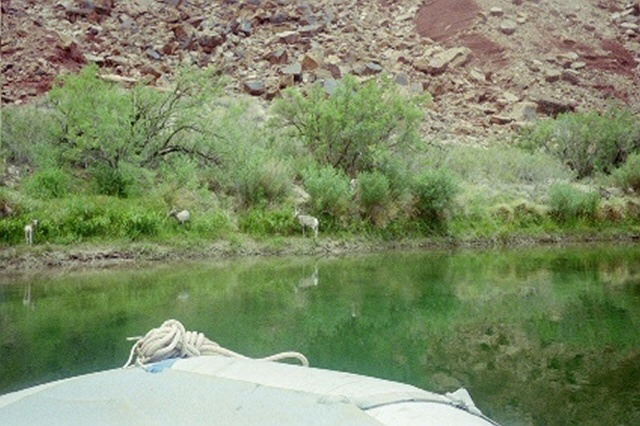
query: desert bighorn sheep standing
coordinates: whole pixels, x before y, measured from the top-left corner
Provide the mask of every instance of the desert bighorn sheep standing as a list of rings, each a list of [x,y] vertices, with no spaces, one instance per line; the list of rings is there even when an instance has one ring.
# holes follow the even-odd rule
[[[171,216],[175,217],[179,224],[182,225],[190,220],[190,214],[188,210],[186,210],[178,211],[174,206],[171,211],[168,213],[167,217],[171,217]]]
[[[298,221],[302,227],[303,235],[306,235],[305,228],[308,227],[312,229],[314,233],[314,238],[317,238],[318,232],[319,223],[318,219],[312,216],[308,215],[304,215],[300,214],[296,207],[295,211],[294,216]]]
[[[32,245],[33,243],[33,235],[38,225],[38,220],[32,220],[31,222],[24,227],[24,231],[26,242],[27,244]]]

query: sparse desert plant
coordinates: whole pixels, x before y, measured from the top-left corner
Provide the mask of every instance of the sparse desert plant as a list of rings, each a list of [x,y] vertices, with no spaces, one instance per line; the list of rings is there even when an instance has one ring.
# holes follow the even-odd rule
[[[617,222],[621,222],[625,220],[627,216],[626,207],[623,199],[611,199],[604,201],[599,205],[596,216],[601,221]]]
[[[61,135],[62,129],[51,110],[33,105],[23,105],[19,106],[2,106],[2,124],[0,128],[0,157],[5,159],[12,164],[29,164],[33,166],[40,165],[41,160],[50,161],[52,156],[51,145]]]
[[[492,216],[504,222],[511,222],[514,218],[514,210],[512,206],[506,203],[501,203],[496,205],[491,208],[491,212]]]
[[[625,164],[613,172],[613,177],[617,184],[624,190],[631,189],[640,195],[640,151],[629,155]]]
[[[518,200],[513,203],[513,218],[523,225],[540,223],[548,214],[548,209],[547,207],[528,200]]]
[[[550,214],[557,220],[563,222],[576,219],[595,219],[600,200],[599,194],[595,191],[586,191],[569,184],[563,183],[559,183],[551,186],[549,190],[549,202]]]
[[[463,181],[476,184],[530,184],[545,185],[551,182],[567,180],[573,178],[573,172],[559,160],[544,152],[531,152],[517,147],[497,144],[488,147],[470,146],[440,146],[431,148],[429,152],[431,158],[426,158],[427,166],[439,165],[448,169],[460,177]]]
[[[640,117],[629,109],[611,108],[602,113],[595,112],[559,114],[555,119],[539,121],[531,127],[525,130],[521,138],[521,144],[530,148],[541,148],[562,160],[577,173],[577,177],[581,178],[599,173],[609,174],[617,167],[621,166],[630,154],[640,150]]]
[[[289,192],[291,184],[291,172],[287,164],[283,161],[268,157],[256,156],[248,162],[239,174],[237,180],[238,192],[242,199],[243,205],[248,206],[262,203],[263,202],[274,202],[283,200]]]

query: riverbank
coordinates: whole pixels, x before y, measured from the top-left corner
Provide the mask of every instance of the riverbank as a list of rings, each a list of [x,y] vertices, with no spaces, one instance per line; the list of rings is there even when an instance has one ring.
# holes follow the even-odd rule
[[[601,231],[562,232],[533,235],[517,235],[458,238],[437,237],[390,240],[367,238],[357,238],[321,237],[316,240],[299,237],[275,237],[257,240],[247,237],[230,240],[221,240],[210,243],[197,243],[180,241],[166,242],[137,242],[119,241],[100,243],[84,243],[73,245],[46,244],[31,246],[20,245],[0,249],[0,274],[50,268],[60,269],[89,268],[107,268],[136,263],[150,263],[239,258],[262,256],[337,256],[349,254],[361,254],[392,250],[435,250],[505,248],[545,245],[568,245],[598,243],[610,243],[633,244],[640,243],[640,231],[605,230]]]

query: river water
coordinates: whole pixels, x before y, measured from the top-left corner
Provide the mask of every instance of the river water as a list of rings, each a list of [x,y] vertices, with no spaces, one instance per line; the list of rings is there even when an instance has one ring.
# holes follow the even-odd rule
[[[0,394],[50,380],[120,366],[126,361],[131,345],[125,337],[141,335],[170,318],[181,320],[187,329],[200,331],[223,346],[255,358],[290,349],[305,353],[313,366],[374,376],[409,383],[431,391],[444,392],[466,387],[483,413],[506,425],[640,425],[640,245],[619,246],[532,248],[500,251],[400,252],[332,258],[273,258],[131,267],[105,270],[43,271],[0,277]]]

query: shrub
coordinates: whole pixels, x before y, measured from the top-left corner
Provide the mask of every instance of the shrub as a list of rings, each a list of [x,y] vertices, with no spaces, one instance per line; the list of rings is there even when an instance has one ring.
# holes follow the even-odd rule
[[[32,197],[40,199],[47,199],[58,198],[68,194],[71,186],[71,177],[62,169],[55,167],[48,167],[37,171],[25,180],[25,192]]]
[[[428,169],[418,178],[413,187],[413,190],[417,198],[416,208],[421,219],[431,226],[439,226],[443,224],[446,218],[446,212],[451,206],[455,195],[457,191],[457,186],[451,174],[443,169]]]
[[[0,128],[0,157],[14,164],[28,164],[35,165],[40,164],[40,157],[43,156],[45,160],[51,159],[51,150],[42,148],[50,146],[52,142],[58,138],[61,131],[61,128],[50,110],[29,105],[27,106],[12,106],[2,107],[2,124]]]
[[[132,177],[127,175],[119,168],[113,168],[103,165],[97,165],[91,169],[90,174],[93,181],[95,193],[102,195],[106,195],[122,197],[126,197],[130,194],[134,181]]]
[[[452,146],[438,147],[439,151],[428,160],[428,164],[438,164],[448,169],[461,177],[464,181],[477,184],[489,183],[514,184],[546,184],[554,181],[571,179],[573,173],[561,161],[547,153],[541,152],[530,152],[518,147],[496,145],[488,147],[462,146]]]
[[[429,98],[425,97],[407,97],[401,94],[397,85],[390,78],[383,78],[379,81],[370,80],[364,83],[359,83],[354,76],[346,76],[341,81],[335,92],[328,96],[321,85],[315,85],[305,94],[296,88],[286,89],[282,98],[275,103],[275,111],[304,143],[317,161],[324,165],[337,168],[354,177],[357,171],[372,169],[379,151],[402,154],[419,142],[419,129],[423,115],[420,106]]]
[[[376,171],[371,172],[363,172],[358,175],[358,192],[360,205],[365,216],[378,225],[383,225],[386,221],[385,212],[386,208],[390,202],[390,188],[389,181],[386,176]]]
[[[540,147],[544,150],[559,158],[575,171],[579,179],[599,172],[608,174],[624,163],[627,158],[632,152],[640,150],[640,118],[629,110],[612,108],[601,114],[596,112],[582,113],[570,113],[562,114],[552,120],[541,121],[525,131],[521,139],[523,145],[534,148]]]
[[[240,217],[239,226],[240,230],[256,236],[279,235],[292,235],[297,228],[297,224],[294,219],[293,210],[285,208],[273,210],[269,210],[261,208],[255,208],[248,211]]]
[[[546,207],[527,200],[518,200],[513,205],[514,218],[522,225],[537,224],[541,223],[546,216],[548,212]]]
[[[613,177],[617,184],[624,190],[630,188],[635,192],[640,194],[640,153],[632,153],[627,159],[623,166],[613,172]]]
[[[577,219],[591,219],[595,218],[597,213],[600,199],[599,193],[592,191],[584,191],[569,184],[563,183],[559,183],[551,186],[549,190],[549,201],[550,213],[557,221],[567,221]]]
[[[130,211],[122,217],[121,228],[121,234],[134,239],[140,236],[153,236],[158,234],[160,219],[158,215],[152,212],[138,211]]]
[[[378,171],[360,173],[357,178],[360,201],[361,205],[367,212],[376,207],[382,206],[389,201],[390,191],[389,179]]]
[[[339,220],[343,219],[349,209],[351,196],[348,177],[341,170],[337,170],[330,166],[326,166],[319,168],[313,167],[306,170],[303,175],[304,185],[311,198],[310,202],[312,214],[328,219]]]
[[[196,233],[205,237],[212,238],[224,236],[228,236],[230,232],[234,229],[233,226],[232,221],[228,213],[222,210],[218,210],[216,209],[203,212],[194,218],[192,228]]]
[[[237,178],[238,191],[245,206],[262,203],[263,201],[272,202],[283,200],[289,191],[291,179],[291,173],[288,166],[283,162],[275,159],[271,159],[260,156],[254,156],[240,169]]]

